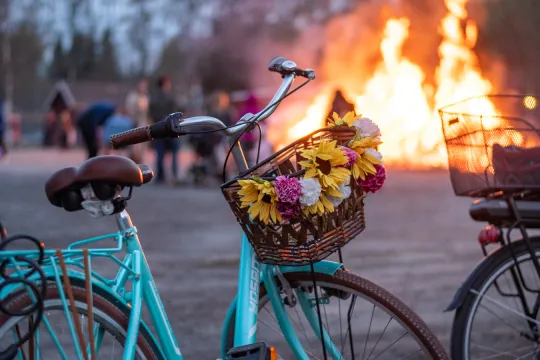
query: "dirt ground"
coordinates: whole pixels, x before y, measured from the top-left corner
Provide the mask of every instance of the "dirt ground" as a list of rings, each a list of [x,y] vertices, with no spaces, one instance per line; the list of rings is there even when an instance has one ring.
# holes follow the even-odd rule
[[[447,345],[453,314],[443,312],[458,287],[482,256],[476,238],[483,224],[473,222],[468,215],[470,199],[454,197],[446,171],[407,171],[390,169],[385,189],[367,199],[367,230],[344,248],[345,265],[351,270],[378,283],[397,295],[415,310]],[[135,190],[128,209],[138,230],[146,255],[185,357],[189,359],[216,358],[219,354],[221,328],[228,304],[235,295],[240,239],[240,229],[218,188],[171,187],[149,184]],[[5,223],[10,233],[27,233],[42,239],[48,248],[63,247],[76,240],[115,231],[113,218],[93,219],[86,212],[69,213],[49,205],[44,193],[44,182],[54,170],[69,165],[75,165],[83,160],[83,154],[77,151],[63,152],[55,151],[25,150],[11,153],[9,162],[0,163],[0,221]],[[183,154],[181,161],[185,165],[189,160],[189,154]],[[149,156],[149,166],[154,164]]]

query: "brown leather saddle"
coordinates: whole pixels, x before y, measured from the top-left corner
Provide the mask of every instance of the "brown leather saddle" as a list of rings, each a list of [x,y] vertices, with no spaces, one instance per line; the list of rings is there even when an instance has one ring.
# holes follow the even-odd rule
[[[46,195],[51,204],[58,207],[62,207],[68,211],[75,211],[83,209],[81,204],[83,200],[80,189],[90,183],[97,198],[101,200],[112,200],[114,197],[119,187],[138,187],[151,181],[153,177],[153,171],[145,165],[137,164],[130,159],[125,157],[114,155],[104,155],[95,157],[88,160],[78,167],[68,167],[57,171],[48,179],[45,185],[45,189]]]

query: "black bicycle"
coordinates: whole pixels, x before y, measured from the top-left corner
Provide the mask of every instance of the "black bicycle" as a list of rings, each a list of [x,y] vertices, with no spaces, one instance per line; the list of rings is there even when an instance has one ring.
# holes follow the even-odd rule
[[[477,198],[470,207],[470,215],[474,220],[489,223],[480,233],[478,238],[484,257],[469,275],[457,292],[446,311],[455,311],[451,337],[451,355],[453,359],[523,359],[540,357],[540,236],[534,234],[540,227],[540,110],[537,106],[538,97],[518,95],[492,95],[472,98],[445,107],[439,110],[448,153],[450,177],[456,195]]]

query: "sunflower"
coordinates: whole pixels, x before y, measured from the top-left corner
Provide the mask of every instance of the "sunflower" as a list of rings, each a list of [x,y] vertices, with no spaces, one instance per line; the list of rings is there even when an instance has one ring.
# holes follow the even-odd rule
[[[376,174],[378,170],[373,166],[376,164],[382,164],[382,155],[375,150],[375,147],[382,143],[380,140],[369,137],[365,137],[358,140],[354,140],[349,144],[349,148],[355,151],[358,155],[356,162],[352,166],[351,168],[354,179],[360,178],[364,181],[368,174]]]
[[[348,158],[339,146],[337,148],[337,141],[330,141],[327,139],[322,139],[318,146],[311,149],[305,149],[300,152],[304,160],[298,163],[306,169],[305,178],[317,178],[320,182],[323,188],[331,188],[336,189],[351,176],[350,170],[339,166],[344,165],[348,162]]]
[[[353,126],[355,121],[359,119],[362,115],[356,115],[354,111],[349,111],[342,118],[335,112],[333,112],[332,117],[333,118],[329,119],[333,124],[333,126],[340,126],[345,125],[349,127]]]
[[[325,195],[326,194],[321,193],[321,194],[318,201],[314,205],[307,207],[304,208],[304,214],[308,215],[311,214],[315,214],[321,216],[325,214],[326,213],[332,213],[336,210],[335,209],[332,203]]]
[[[258,219],[265,224],[269,224],[270,218],[274,224],[282,221],[282,217],[276,207],[278,200],[273,183],[271,182],[260,179],[254,179],[252,180],[238,180],[238,183],[243,187],[237,192],[241,197],[241,208],[249,207],[248,213],[254,221],[258,218]]]

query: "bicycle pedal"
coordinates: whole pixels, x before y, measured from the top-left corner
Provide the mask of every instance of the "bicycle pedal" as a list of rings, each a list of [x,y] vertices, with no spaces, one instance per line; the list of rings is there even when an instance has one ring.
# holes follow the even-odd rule
[[[278,357],[277,353],[273,347],[269,346],[263,342],[252,344],[233,348],[228,352],[225,360],[279,360],[282,359]]]

